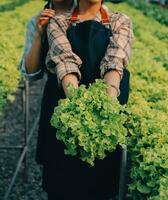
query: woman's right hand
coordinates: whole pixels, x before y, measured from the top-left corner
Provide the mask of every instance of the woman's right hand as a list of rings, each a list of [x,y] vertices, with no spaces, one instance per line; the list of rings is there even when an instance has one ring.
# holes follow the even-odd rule
[[[40,35],[44,35],[43,34],[45,31],[46,27],[49,22],[50,18],[52,18],[55,14],[55,10],[51,9],[44,9],[39,15],[37,19],[37,25],[36,23],[37,27],[38,33],[40,33]]]

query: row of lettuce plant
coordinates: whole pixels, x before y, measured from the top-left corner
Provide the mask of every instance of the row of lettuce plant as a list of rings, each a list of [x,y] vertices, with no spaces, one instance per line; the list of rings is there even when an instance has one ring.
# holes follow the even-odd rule
[[[4,12],[0,12],[0,26],[2,31],[0,33],[0,39],[1,37],[0,44],[0,113],[2,112],[2,108],[7,100],[13,100],[14,98],[13,93],[17,90],[19,82],[21,78],[20,72],[19,72],[18,68],[18,64],[22,53],[25,37],[25,28],[28,21],[30,17],[34,15],[38,11],[43,7],[41,6],[45,3],[44,2],[39,0],[37,1],[32,1],[27,3],[23,5],[22,4],[19,6],[14,10]],[[6,2],[7,5],[10,2]]]
[[[129,134],[128,148],[129,162],[129,192],[133,200],[164,200],[168,199],[168,193],[167,189],[168,185],[168,153],[167,155],[168,147],[168,118],[167,114],[168,110],[168,74],[166,66],[168,60],[167,58],[168,52],[167,39],[166,34],[168,30],[166,26],[162,25],[153,19],[145,16],[139,11],[127,4],[123,3],[118,5],[112,4],[107,4],[109,8],[115,11],[117,10],[128,15],[133,21],[135,38],[134,39],[132,55],[129,67],[132,75],[131,82],[131,93],[128,105],[130,112],[130,118],[127,126]],[[160,35],[165,35],[165,37],[160,37]]]
[[[132,0],[127,0],[125,1],[129,3],[129,4],[137,9],[142,11],[144,15],[151,17],[155,19],[161,23],[167,26],[168,26],[168,13],[166,8],[160,7],[160,6],[149,3],[149,1],[143,0],[138,1]]]

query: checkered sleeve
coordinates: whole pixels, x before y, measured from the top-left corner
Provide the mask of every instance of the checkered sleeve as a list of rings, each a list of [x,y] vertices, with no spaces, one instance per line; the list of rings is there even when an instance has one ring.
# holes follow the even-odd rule
[[[68,27],[68,23],[66,19],[66,15],[55,18],[57,17],[52,18],[49,23],[47,29],[48,40],[49,46],[49,50],[46,59],[46,66],[48,70],[52,73],[56,73],[59,85],[64,76],[71,73],[75,73],[77,76],[79,81],[81,78],[81,74],[79,69],[82,63],[80,58],[74,53],[73,52],[70,44],[67,38],[66,32]]]
[[[132,23],[130,19],[130,18],[123,14],[120,13],[110,14],[110,19],[112,31],[112,36],[110,37],[110,41],[107,50],[103,59],[102,59],[100,67],[101,71],[101,77],[104,77],[105,73],[111,70],[117,70],[122,78],[123,74],[123,70],[128,64],[129,59],[131,51],[132,42],[133,36]]]

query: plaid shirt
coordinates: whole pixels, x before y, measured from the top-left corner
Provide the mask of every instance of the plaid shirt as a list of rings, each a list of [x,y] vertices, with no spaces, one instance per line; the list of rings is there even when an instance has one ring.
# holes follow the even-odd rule
[[[68,11],[67,13],[55,15],[50,21],[47,30],[49,46],[49,50],[46,59],[46,66],[48,70],[52,73],[57,73],[58,82],[60,83],[63,78],[66,74],[72,73],[76,73],[80,81],[81,78],[80,67],[82,63],[81,59],[73,52],[70,44],[66,36],[66,32],[68,28],[68,24],[70,17],[72,13]],[[110,41],[106,51],[105,55],[100,64],[101,77],[103,78],[106,72],[114,69],[118,71],[122,79],[123,72],[123,68],[127,66],[130,55],[133,36],[132,23],[129,17],[123,14],[116,12],[117,13],[109,13],[109,17],[113,35],[110,37]],[[93,20],[101,21],[101,16],[99,12]],[[78,23],[82,22],[79,19],[77,22]]]
[[[36,22],[37,18],[40,13],[40,12],[38,13],[30,19],[28,23],[27,22],[26,33],[25,44],[22,56],[20,60],[19,66],[18,66],[21,73],[24,77],[26,79],[32,81],[34,81],[42,78],[44,73],[44,67],[41,66],[39,70],[33,73],[27,73],[25,65],[25,59],[30,50],[32,46],[33,41],[35,37],[35,35],[37,31]],[[76,0],[74,0],[74,4],[72,8],[73,9],[77,4]]]

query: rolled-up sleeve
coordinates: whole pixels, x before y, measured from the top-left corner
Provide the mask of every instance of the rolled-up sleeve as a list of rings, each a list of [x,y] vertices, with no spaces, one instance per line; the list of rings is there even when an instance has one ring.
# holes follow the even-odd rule
[[[25,60],[26,56],[30,50],[32,45],[36,30],[35,21],[36,20],[35,16],[31,18],[27,25],[26,32],[26,36],[25,45],[22,57],[21,58],[19,65],[19,69],[22,75],[23,75],[26,80],[33,81],[37,80],[42,78],[44,73],[44,69],[40,68],[37,72],[33,73],[27,73],[25,65]]]
[[[101,71],[101,77],[103,78],[106,72],[110,71],[111,70],[117,70],[122,78],[123,74],[123,70],[128,64],[129,59],[131,52],[132,43],[133,37],[133,33],[132,22],[129,17],[120,13],[116,13],[112,15],[111,14],[110,19],[112,31],[112,35],[110,38],[109,44],[107,48],[107,50],[103,59],[102,59],[100,67]]]
[[[82,63],[81,59],[74,53],[73,52],[70,44],[67,38],[66,32],[68,27],[68,24],[64,15],[63,17],[57,18],[55,17],[51,19],[49,25],[48,23],[47,32],[48,36],[49,50],[46,59],[46,66],[48,70],[52,73],[55,73],[57,76],[59,86],[64,76],[68,74],[75,73],[77,76],[79,81],[81,78],[81,74],[79,69]]]

